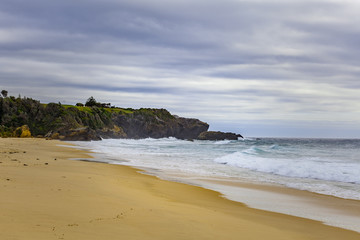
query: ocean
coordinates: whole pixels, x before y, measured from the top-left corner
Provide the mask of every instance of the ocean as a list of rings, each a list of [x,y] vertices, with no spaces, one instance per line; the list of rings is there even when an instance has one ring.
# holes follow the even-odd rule
[[[83,142],[72,142],[79,147],[90,150],[97,156],[94,160],[114,164],[127,165],[142,169],[148,173],[164,179],[202,186],[219,192],[229,199],[245,203],[251,207],[288,214],[296,216],[318,220],[330,225],[341,227],[360,232],[360,215],[352,213],[342,214],[330,208],[324,209],[321,202],[316,206],[307,203],[308,201],[281,194],[268,193],[265,195],[254,190],[234,187],[228,184],[218,184],[222,182],[235,182],[277,186],[307,191],[339,198],[354,200],[360,200],[360,139],[309,139],[287,138],[248,138],[236,140],[212,141],[189,141],[172,138],[149,139],[105,139],[101,141]],[[220,180],[217,184],[212,179]]]

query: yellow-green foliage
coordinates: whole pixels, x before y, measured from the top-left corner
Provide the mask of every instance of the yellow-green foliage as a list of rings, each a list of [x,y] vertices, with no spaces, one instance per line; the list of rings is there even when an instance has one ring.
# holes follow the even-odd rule
[[[15,132],[14,133],[14,134],[16,137],[25,138],[31,137],[31,133],[29,127],[27,125],[23,125],[23,126],[16,128]]]
[[[65,105],[61,105],[66,109],[71,108],[75,108],[79,110],[80,111],[85,112],[92,113],[92,109],[91,107],[81,106]]]
[[[120,113],[129,114],[133,113],[133,111],[128,109],[120,108],[102,108],[102,107],[98,109],[102,109],[100,110],[105,111],[111,113]],[[93,113],[93,109],[92,107],[82,106],[65,105],[61,105],[66,109],[71,108],[75,108],[79,110],[80,111],[89,113]]]
[[[134,112],[133,110],[121,108],[115,107],[117,108],[104,108],[100,107],[101,110],[110,113],[115,113],[130,114]],[[62,106],[66,109],[71,108],[75,108],[79,110],[80,111],[89,113],[93,113],[93,107],[83,106],[64,105],[63,105]]]
[[[128,109],[118,108],[104,108],[105,111],[112,113],[117,113],[130,114],[134,112],[134,111]]]

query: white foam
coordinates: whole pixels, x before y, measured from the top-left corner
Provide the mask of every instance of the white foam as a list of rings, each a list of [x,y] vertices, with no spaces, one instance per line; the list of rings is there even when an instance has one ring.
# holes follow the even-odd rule
[[[215,141],[214,144],[220,145],[224,144],[228,144],[232,141],[228,140],[223,140],[219,141]]]
[[[302,158],[296,159],[271,158],[254,156],[253,154],[262,151],[253,147],[241,152],[237,152],[217,158],[214,161],[218,163],[227,164],[233,166],[261,172],[274,174],[288,177],[305,178],[352,183],[360,184],[360,165],[355,163],[344,163],[321,161],[317,159]]]

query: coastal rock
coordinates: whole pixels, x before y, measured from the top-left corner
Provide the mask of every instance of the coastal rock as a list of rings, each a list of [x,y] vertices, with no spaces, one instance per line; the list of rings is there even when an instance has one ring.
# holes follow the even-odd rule
[[[67,130],[60,135],[64,136],[65,137],[60,140],[75,141],[84,141],[97,140],[101,140],[101,137],[97,134],[95,130],[91,129],[88,127],[82,127],[84,128],[80,128]]]
[[[52,131],[45,135],[46,138],[51,139],[57,139],[67,141],[86,141],[97,140],[101,140],[101,137],[97,134],[95,130],[91,129],[88,127],[81,127],[83,128],[71,129],[64,129],[54,132],[52,132]]]
[[[127,135],[121,127],[115,125],[112,129],[109,128],[105,128],[96,130],[97,135],[104,139],[114,139],[127,138]]]
[[[140,110],[129,115],[116,115],[113,120],[116,124],[123,129],[126,134],[127,138],[139,139],[140,138],[155,138],[174,137],[180,139],[195,139],[201,132],[205,131],[209,128],[208,124],[197,119],[183,118],[178,117],[170,114],[167,110],[163,109],[140,109]]]
[[[242,138],[243,137],[239,134],[235,134],[235,133],[228,132],[212,131],[206,131],[208,132],[204,132],[200,133],[198,137],[196,138],[199,140],[237,140],[239,136],[240,137]]]
[[[177,117],[176,119],[177,121],[177,125],[173,136],[179,139],[187,139],[189,140],[196,139],[199,135],[201,133],[208,130],[209,126],[208,124],[197,119]]]

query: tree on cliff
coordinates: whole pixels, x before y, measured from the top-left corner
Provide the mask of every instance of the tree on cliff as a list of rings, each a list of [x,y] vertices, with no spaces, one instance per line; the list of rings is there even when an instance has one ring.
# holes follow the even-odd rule
[[[3,91],[2,89],[1,94],[5,99],[7,97],[8,93],[8,91],[4,90]]]
[[[92,95],[90,98],[89,97],[85,104],[85,106],[90,107],[94,106],[98,106],[99,104],[94,98]]]

